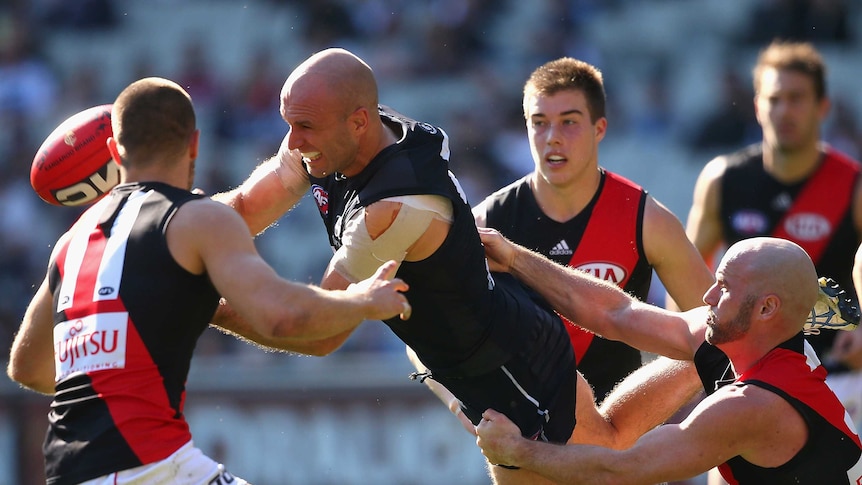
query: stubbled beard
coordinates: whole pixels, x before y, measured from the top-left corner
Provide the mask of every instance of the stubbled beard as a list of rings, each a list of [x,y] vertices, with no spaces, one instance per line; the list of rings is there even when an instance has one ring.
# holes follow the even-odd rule
[[[720,321],[715,313],[710,309],[708,312],[708,320],[709,324],[706,333],[706,338],[707,342],[713,345],[719,345],[737,340],[746,334],[750,327],[751,323],[751,315],[754,310],[756,297],[752,295],[748,295],[744,299],[739,309],[734,317],[726,321]]]

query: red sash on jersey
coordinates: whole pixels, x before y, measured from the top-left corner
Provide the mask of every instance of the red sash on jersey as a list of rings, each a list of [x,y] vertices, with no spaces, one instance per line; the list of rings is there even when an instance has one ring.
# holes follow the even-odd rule
[[[581,239],[570,260],[568,266],[576,268],[592,262],[596,269],[584,268],[596,276],[610,280],[622,288],[626,285],[639,259],[638,241],[637,236],[639,223],[638,219],[640,200],[643,192],[640,186],[619,175],[606,171],[604,183]],[[594,334],[564,318],[574,349],[577,363],[583,357],[593,338]],[[610,268],[611,264],[623,270],[622,278],[612,278],[613,274],[609,269],[602,271],[600,267]]]
[[[759,381],[773,386],[787,393],[815,411],[833,426],[842,432],[858,446],[862,447],[859,436],[849,428],[845,421],[846,410],[825,382],[827,372],[823,366],[819,365],[811,371],[807,355],[780,347],[770,352],[760,360],[757,365],[740,376],[737,382]],[[729,484],[739,483],[734,477],[729,465],[725,463],[718,467],[722,475]]]
[[[794,241],[804,248],[815,264],[818,263],[840,222],[851,206],[854,187],[860,170],[859,164],[848,157],[832,149],[827,149],[822,164],[807,182],[794,201],[791,207],[779,222],[773,232],[773,236]],[[802,238],[788,231],[788,221],[798,220],[803,214],[818,214],[829,222],[828,232],[822,233],[814,227],[815,236],[811,238]]]
[[[758,365],[741,375],[738,381],[761,381],[781,389],[811,408],[831,424],[850,438],[857,446],[862,447],[862,443],[857,433],[850,429],[845,420],[845,409],[838,399],[825,383],[827,373],[823,365],[818,365],[814,370],[810,370],[806,355],[787,349],[779,347],[762,358]],[[800,374],[800,370],[810,371],[804,374]]]
[[[123,437],[141,464],[149,464],[163,459],[191,439],[190,430],[184,418],[177,417],[166,392],[152,392],[144,397],[136,395],[137,390],[134,385],[123,384],[116,374],[132,369],[138,379],[145,373],[141,369],[156,372],[156,366],[136,327],[129,318],[127,324],[128,337],[126,342],[125,369],[88,373],[93,392],[101,398],[107,407],[116,429]],[[87,240],[80,267],[74,281],[73,304],[64,310],[62,315],[55,311],[55,325],[58,319],[72,320],[97,313],[126,312],[125,304],[119,297],[94,301],[95,291],[103,261],[106,256],[108,237],[95,222],[108,203],[109,198],[89,209],[73,227],[73,231],[81,232],[81,237]],[[61,281],[70,277],[64,272],[73,237],[65,241],[57,256],[55,264],[60,272]],[[141,417],[142,401],[152,403],[147,406],[148,415]],[[159,439],[145,439],[153,434],[153,426],[159,428]],[[61,289],[59,280],[52,291],[56,292]],[[184,404],[185,392],[182,392],[180,407]],[[102,398],[103,393],[110,398]],[[128,217],[137,217],[136,213]]]

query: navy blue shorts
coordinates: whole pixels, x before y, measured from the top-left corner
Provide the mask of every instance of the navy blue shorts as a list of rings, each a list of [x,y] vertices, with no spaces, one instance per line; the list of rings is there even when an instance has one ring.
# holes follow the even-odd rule
[[[503,365],[488,373],[473,377],[436,379],[460,400],[462,411],[476,426],[481,420],[481,415],[489,407],[504,414],[519,426],[524,437],[557,443],[566,443],[574,430],[577,372],[574,355],[569,337],[563,324],[556,315],[548,315],[549,319],[556,320],[555,324],[538,326],[522,351]]]

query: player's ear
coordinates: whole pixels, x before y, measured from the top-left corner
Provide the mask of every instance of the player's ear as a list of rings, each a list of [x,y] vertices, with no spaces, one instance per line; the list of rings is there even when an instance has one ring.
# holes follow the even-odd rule
[[[780,313],[782,307],[780,298],[774,294],[769,294],[762,297],[759,308],[759,317],[766,319],[772,318]]]
[[[109,151],[114,162],[121,166],[123,165],[122,160],[119,154],[116,140],[112,137],[108,137],[106,141],[107,147]]]
[[[359,107],[348,117],[348,121],[355,132],[359,133],[363,132],[368,128],[369,122],[369,114],[368,110],[364,107]]]
[[[594,125],[595,135],[597,141],[601,141],[604,137],[606,133],[607,125],[608,122],[606,117],[600,117]]]

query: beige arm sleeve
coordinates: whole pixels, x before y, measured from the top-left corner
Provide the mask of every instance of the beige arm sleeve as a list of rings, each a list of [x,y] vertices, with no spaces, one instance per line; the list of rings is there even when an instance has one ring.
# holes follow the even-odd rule
[[[403,261],[408,250],[427,229],[434,218],[439,216],[435,211],[416,208],[410,205],[403,204],[391,225],[376,240],[370,237],[366,226],[364,209],[359,211],[346,225],[342,238],[342,246],[336,252],[330,265],[334,270],[352,282],[360,281],[372,275],[381,264],[389,260]]]

